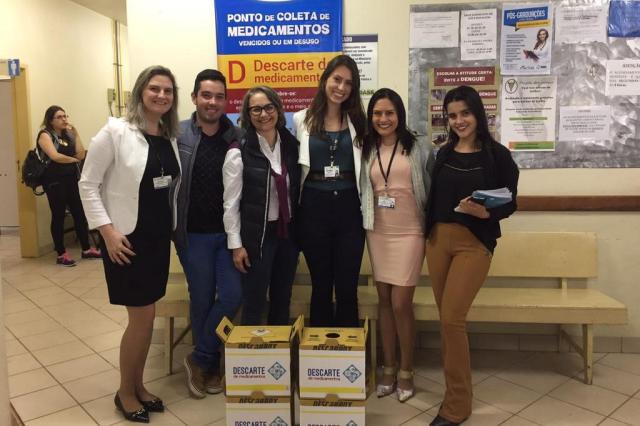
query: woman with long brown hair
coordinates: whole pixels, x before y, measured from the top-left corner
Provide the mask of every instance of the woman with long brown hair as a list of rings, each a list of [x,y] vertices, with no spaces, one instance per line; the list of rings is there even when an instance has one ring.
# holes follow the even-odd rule
[[[312,288],[310,322],[312,326],[331,326],[358,327],[357,285],[364,246],[364,234],[360,204],[358,179],[360,172],[361,150],[366,120],[361,101],[359,72],[355,61],[347,55],[340,55],[330,60],[321,76],[319,88],[308,109],[297,112],[294,116],[294,125],[300,145],[299,162],[302,166],[301,195],[298,219],[298,238],[311,274]],[[333,300],[334,289],[336,302],[334,309]]]
[[[446,392],[437,417],[431,422],[431,426],[456,426],[472,415],[472,385],[469,347],[466,329],[466,316],[477,293],[486,279],[497,240],[501,234],[499,221],[515,213],[519,171],[508,149],[491,136],[483,103],[477,91],[473,87],[461,86],[447,92],[443,102],[443,113],[448,125],[448,142],[439,149],[434,167],[432,188],[427,206],[426,233],[426,256],[434,295],[439,311]],[[471,198],[472,191],[500,188],[507,187],[512,193],[513,200],[495,208],[488,208]]]

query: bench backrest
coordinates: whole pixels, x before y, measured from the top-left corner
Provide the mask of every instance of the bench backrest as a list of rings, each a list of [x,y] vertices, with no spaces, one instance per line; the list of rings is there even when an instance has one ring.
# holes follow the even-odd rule
[[[597,276],[597,253],[596,234],[591,232],[505,232],[499,240],[494,255],[489,273],[489,277],[589,278]],[[360,274],[368,276],[374,274],[368,254],[365,248]],[[303,255],[301,256],[297,274],[307,275],[309,271]],[[425,260],[422,268],[421,275],[428,276],[428,268]]]
[[[596,234],[592,232],[505,232],[499,240],[489,273],[489,277],[576,278],[591,278],[597,276],[597,251]],[[373,272],[367,250],[365,248],[360,275],[372,276]],[[303,255],[300,259],[297,271],[298,275],[309,275],[308,268]],[[182,269],[172,249],[171,273],[182,273]],[[424,262],[421,275],[428,276],[428,271],[426,261]]]

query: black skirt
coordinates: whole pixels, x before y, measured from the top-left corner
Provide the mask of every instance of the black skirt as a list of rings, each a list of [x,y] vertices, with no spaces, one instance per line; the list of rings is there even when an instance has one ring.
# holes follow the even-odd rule
[[[170,238],[152,238],[147,235],[142,235],[135,232],[126,236],[131,244],[136,255],[129,257],[131,264],[119,265],[110,260],[105,244],[101,239],[101,247],[110,303],[118,305],[133,306],[146,306],[154,303],[165,295],[169,271],[170,253]]]

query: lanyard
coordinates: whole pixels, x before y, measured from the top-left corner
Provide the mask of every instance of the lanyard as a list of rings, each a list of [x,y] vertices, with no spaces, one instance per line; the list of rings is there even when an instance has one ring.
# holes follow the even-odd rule
[[[341,115],[340,125],[339,129],[336,133],[336,137],[332,141],[329,137],[328,133],[326,130],[325,133],[326,136],[329,140],[329,148],[330,162],[330,166],[334,166],[335,156],[338,146],[341,130],[342,132],[343,120],[344,117],[345,116]]]
[[[385,195],[388,189],[388,182],[392,164],[394,157],[396,153],[399,140],[397,139],[394,145],[394,148],[389,161],[386,174],[384,172],[381,160],[379,146],[376,152],[377,156],[378,164],[385,183]]]
[[[157,145],[155,141],[152,144],[152,140],[149,136],[149,139],[147,140],[149,147],[149,149],[153,151],[158,162],[160,166],[161,172],[161,177],[165,176],[164,175],[164,167],[157,148]]]

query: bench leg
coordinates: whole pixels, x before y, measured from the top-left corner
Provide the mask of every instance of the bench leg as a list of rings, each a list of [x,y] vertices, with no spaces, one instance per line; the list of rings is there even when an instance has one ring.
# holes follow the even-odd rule
[[[582,345],[584,365],[584,384],[592,384],[593,376],[593,324],[582,324],[583,340],[583,345]]]
[[[370,337],[371,364],[371,371],[372,377],[376,378],[375,377],[377,369],[377,319],[370,319],[370,325],[369,329]]]
[[[174,326],[174,317],[165,317],[164,338],[164,369],[166,375],[172,375],[173,350]]]

